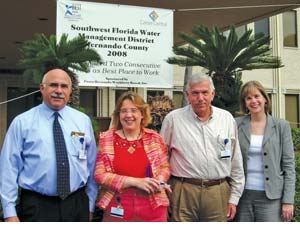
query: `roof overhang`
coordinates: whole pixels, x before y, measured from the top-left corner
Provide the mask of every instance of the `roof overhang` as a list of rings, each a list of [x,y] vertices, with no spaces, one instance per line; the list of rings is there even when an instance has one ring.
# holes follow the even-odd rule
[[[149,7],[170,9],[174,9],[174,42],[179,43],[178,31],[182,31],[191,33],[192,27],[196,24],[202,24],[209,27],[216,25],[225,30],[231,25],[239,26],[257,20],[284,12],[295,8],[300,7],[300,0],[225,0],[137,0],[89,0],[95,2],[108,3],[126,5],[131,5]],[[1,2],[0,26],[1,30],[0,42],[1,46],[0,51],[0,69],[5,69],[16,68],[16,63],[20,55],[19,51],[20,45],[25,40],[33,39],[35,33],[43,33],[48,36],[56,32],[56,0],[28,0],[24,1],[16,0],[10,0]],[[43,18],[48,20],[38,20]]]

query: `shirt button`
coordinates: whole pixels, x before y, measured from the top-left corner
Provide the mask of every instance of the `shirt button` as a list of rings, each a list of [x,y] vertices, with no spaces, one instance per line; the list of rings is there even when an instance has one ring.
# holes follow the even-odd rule
[[[268,181],[269,179],[267,176],[266,180]]]
[[[268,153],[264,152],[264,156],[268,155],[266,154]]]
[[[268,167],[268,165],[265,165],[266,170]]]

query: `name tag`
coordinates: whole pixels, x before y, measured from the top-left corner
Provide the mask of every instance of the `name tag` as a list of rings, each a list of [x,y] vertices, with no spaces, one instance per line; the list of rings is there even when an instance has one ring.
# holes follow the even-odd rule
[[[122,218],[123,218],[124,214],[124,209],[120,207],[112,207],[111,210],[110,215],[115,217]]]
[[[231,151],[227,149],[223,150],[221,152],[221,156],[222,160],[224,158],[230,158],[231,156]]]
[[[82,160],[86,160],[87,158],[87,152],[85,148],[86,148],[86,142],[85,133],[72,131],[71,133],[72,139],[73,144],[75,148],[76,153],[77,151],[78,158]]]

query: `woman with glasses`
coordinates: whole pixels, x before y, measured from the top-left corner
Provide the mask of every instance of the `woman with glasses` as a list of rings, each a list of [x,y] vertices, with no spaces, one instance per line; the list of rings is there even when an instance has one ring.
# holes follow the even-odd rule
[[[170,204],[166,195],[166,190],[171,191],[169,187],[166,183],[170,175],[170,169],[168,161],[168,156],[165,144],[159,134],[152,130],[145,128],[149,123],[151,119],[149,106],[140,96],[132,92],[126,92],[120,96],[113,114],[113,121],[112,128],[100,136],[99,142],[100,148],[97,157],[94,177],[96,182],[100,184],[101,188],[98,201],[97,206],[104,209],[103,221],[109,222],[136,221],[150,222],[153,221],[167,221],[167,206]]]

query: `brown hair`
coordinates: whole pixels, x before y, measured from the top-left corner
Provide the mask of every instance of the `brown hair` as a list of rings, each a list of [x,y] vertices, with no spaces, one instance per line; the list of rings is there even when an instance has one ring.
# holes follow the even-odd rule
[[[144,101],[142,97],[135,93],[130,91],[126,92],[124,92],[119,98],[116,105],[113,115],[112,127],[118,129],[122,129],[122,126],[120,120],[120,110],[122,106],[124,100],[130,100],[141,112],[143,116],[143,118],[141,122],[141,127],[144,127],[148,125],[151,121],[150,109],[148,104]]]
[[[266,113],[270,112],[271,108],[270,98],[269,97],[261,83],[257,81],[250,81],[248,82],[242,86],[240,94],[240,108],[241,112],[246,113],[248,113],[248,110],[246,106],[245,99],[249,93],[253,92],[255,88],[256,89],[262,94],[266,101],[264,108],[265,108],[265,113]]]

